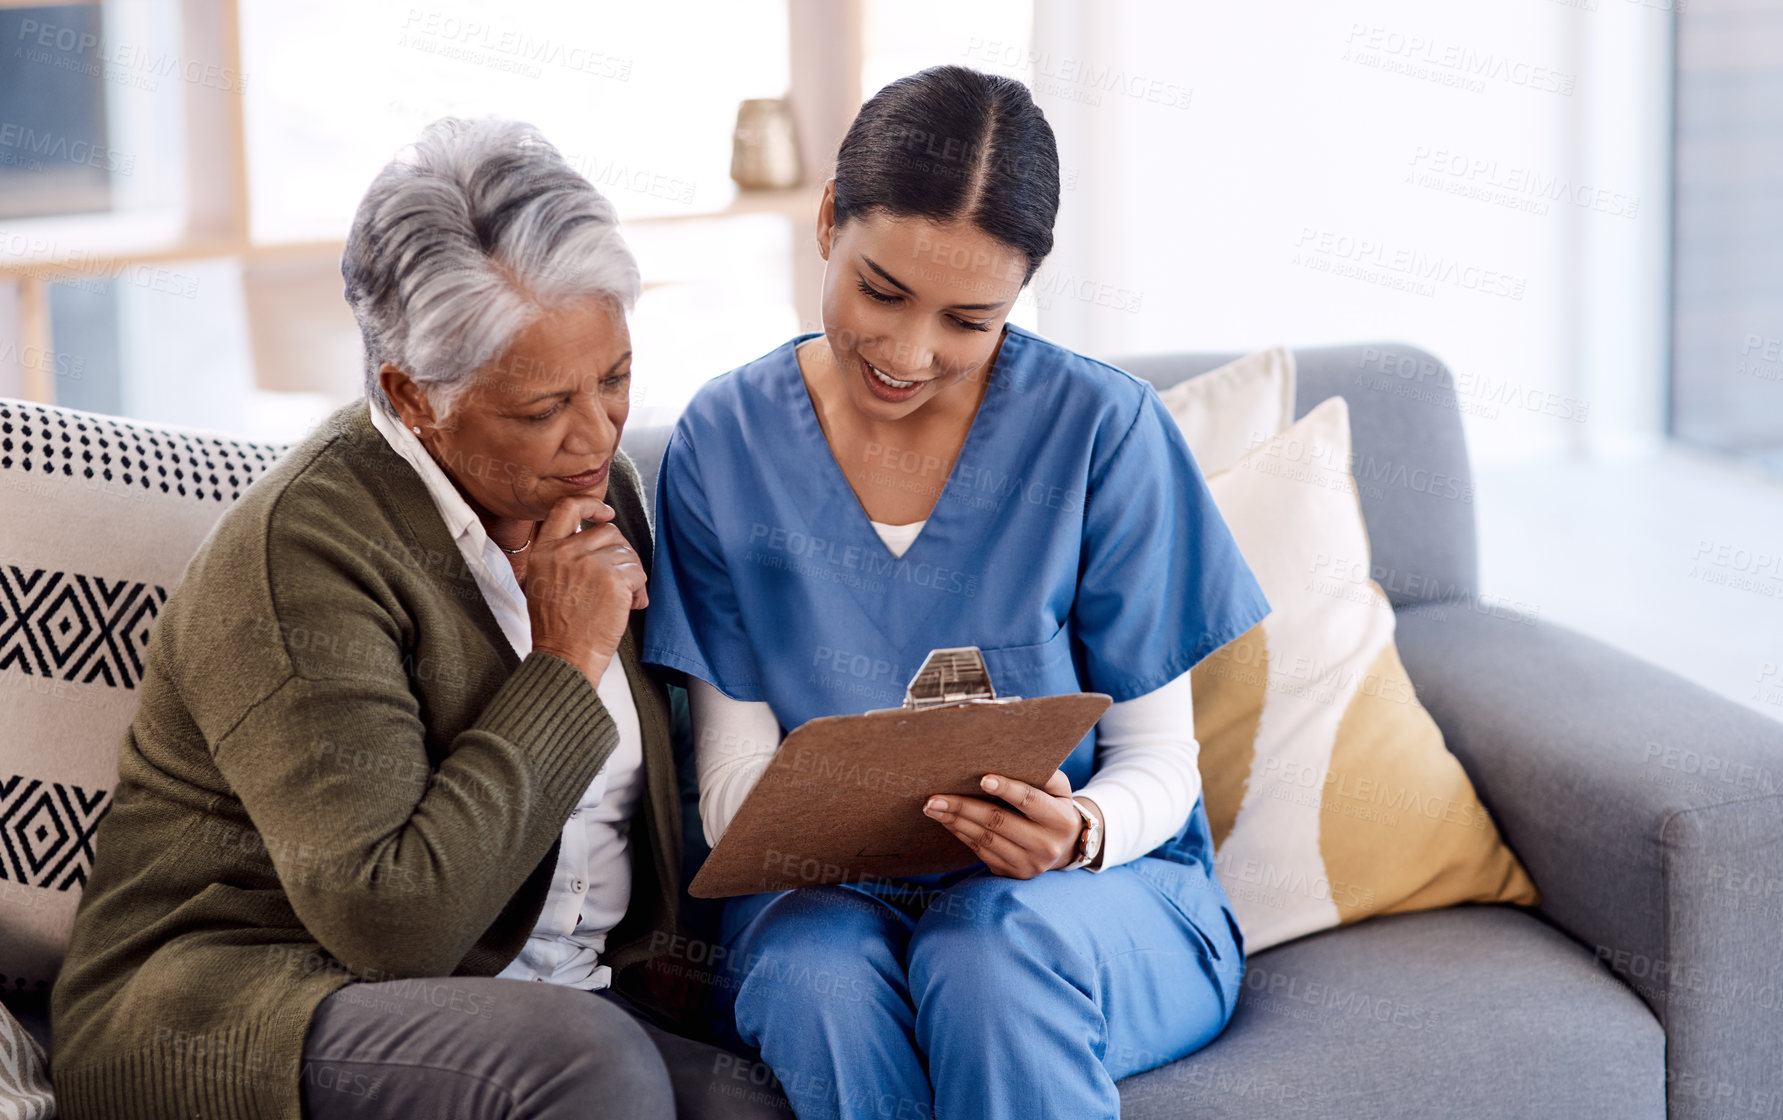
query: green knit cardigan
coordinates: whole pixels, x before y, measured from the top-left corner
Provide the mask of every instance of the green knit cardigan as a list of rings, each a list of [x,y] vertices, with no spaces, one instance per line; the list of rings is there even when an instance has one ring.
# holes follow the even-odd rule
[[[228,509],[199,549],[153,631],[137,715],[121,746],[114,805],[95,835],[96,857],[52,999],[52,1076],[64,1120],[195,1117],[300,1120],[301,1051],[314,1007],[347,982],[497,974],[518,954],[542,910],[564,821],[618,742],[616,728],[584,673],[555,655],[515,656],[416,472],[385,443],[361,401],[336,412]],[[681,837],[665,692],[638,664],[643,613],[635,612],[621,652],[641,725],[648,792],[634,826],[632,901],[604,956],[618,970],[648,957],[674,924]],[[608,496],[619,528],[648,565],[652,540],[635,469],[616,455]]]

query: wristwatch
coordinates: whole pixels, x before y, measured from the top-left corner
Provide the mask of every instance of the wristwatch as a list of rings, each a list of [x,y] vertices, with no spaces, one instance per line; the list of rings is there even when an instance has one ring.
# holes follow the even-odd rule
[[[1070,802],[1084,818],[1085,826],[1080,835],[1077,854],[1073,861],[1063,866],[1058,870],[1070,870],[1086,866],[1095,860],[1100,853],[1102,842],[1102,826],[1097,816],[1073,797]]]

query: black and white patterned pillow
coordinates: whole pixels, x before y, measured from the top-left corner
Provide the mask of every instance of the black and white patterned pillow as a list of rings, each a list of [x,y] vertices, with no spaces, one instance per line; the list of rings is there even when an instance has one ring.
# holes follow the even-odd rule
[[[38,476],[137,487],[145,491],[226,504],[238,498],[242,490],[269,467],[286,446],[259,444],[193,431],[153,425],[0,398],[0,472],[16,472],[26,483]]]
[[[286,447],[0,398],[0,710],[7,714],[0,740],[0,990],[45,989],[59,967],[76,905],[92,861],[92,833],[109,808],[119,742],[135,711],[137,689],[154,622],[197,547],[225,508],[270,467]]]

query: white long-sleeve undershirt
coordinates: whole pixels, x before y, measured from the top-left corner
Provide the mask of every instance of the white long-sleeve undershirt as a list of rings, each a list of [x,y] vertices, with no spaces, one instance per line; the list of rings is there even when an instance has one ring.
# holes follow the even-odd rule
[[[1191,679],[1186,673],[1153,692],[1111,706],[1098,723],[1098,757],[1101,764],[1088,783],[1073,792],[1094,802],[1104,817],[1103,854],[1098,871],[1141,857],[1181,830],[1201,793],[1197,742],[1193,734]],[[703,680],[688,678],[691,714],[696,737],[700,814],[707,843],[714,846],[778,750],[782,731],[769,703],[734,700]]]

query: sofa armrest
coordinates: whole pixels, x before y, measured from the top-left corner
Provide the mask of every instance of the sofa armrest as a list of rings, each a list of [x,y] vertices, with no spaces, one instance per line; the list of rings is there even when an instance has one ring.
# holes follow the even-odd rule
[[[1672,1118],[1771,1112],[1783,1095],[1783,843],[1783,725],[1575,632],[1472,601],[1427,604],[1398,611],[1398,647],[1421,701],[1437,722],[1504,836],[1541,890],[1541,913],[1594,951],[1600,962],[1643,997],[1666,1030],[1668,1113]]]

